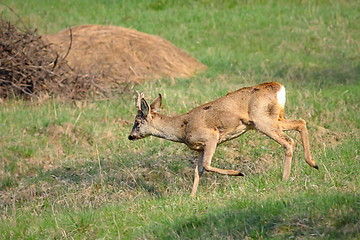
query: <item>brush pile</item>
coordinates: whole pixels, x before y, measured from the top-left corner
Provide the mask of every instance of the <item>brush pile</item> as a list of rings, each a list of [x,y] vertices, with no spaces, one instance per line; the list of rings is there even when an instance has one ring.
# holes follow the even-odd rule
[[[42,41],[41,37],[37,35],[36,31],[29,30],[21,31],[8,21],[0,20],[0,98],[5,98],[18,97],[28,99],[45,95],[50,96],[59,96],[72,99],[80,99],[89,96],[89,93],[98,91],[95,77],[76,74],[75,75],[64,59],[60,58],[58,54]]]
[[[0,98],[22,97],[26,99],[42,96],[54,96],[69,99],[82,99],[96,96],[107,97],[120,94],[127,90],[132,83],[139,83],[145,80],[162,78],[189,77],[194,74],[203,71],[206,67],[188,54],[177,48],[169,42],[159,37],[138,32],[134,30],[112,26],[88,25],[73,27],[52,35],[39,36],[36,31],[28,30],[20,30],[8,21],[0,20]]]

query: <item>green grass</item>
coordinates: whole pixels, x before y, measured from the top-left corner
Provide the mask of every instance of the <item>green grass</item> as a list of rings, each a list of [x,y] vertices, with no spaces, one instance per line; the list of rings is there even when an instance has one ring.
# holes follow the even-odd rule
[[[196,157],[186,146],[154,138],[133,142],[127,140],[135,112],[132,93],[121,95],[118,99],[65,102],[55,99],[42,102],[33,101],[9,100],[1,102],[0,115],[0,239],[115,239],[356,239],[360,238],[359,187],[360,71],[360,30],[359,19],[360,5],[358,1],[215,1],[200,0],[196,1],[90,1],[2,0],[22,17],[22,23],[5,6],[0,5],[3,16],[13,19],[20,27],[24,24],[38,29],[39,33],[54,33],[66,27],[82,24],[110,24],[127,27],[164,37],[206,64],[209,68],[206,73],[189,79],[163,79],[134,86],[134,90],[144,91],[146,98],[154,98],[160,92],[164,98],[164,113],[171,115],[185,112],[198,105],[214,99],[238,88],[266,81],[280,81],[287,89],[286,115],[290,118],[304,118],[308,123],[312,153],[319,165],[319,172],[305,164],[299,134],[289,133],[297,143],[290,180],[286,182],[281,181],[284,151],[281,147],[259,133],[250,132],[240,138],[219,146],[213,161],[215,166],[240,169],[247,175],[243,178],[229,177],[205,173],[200,182],[198,198],[189,198],[193,176],[193,163]]]
[[[95,209],[84,209],[75,212],[70,209],[62,209],[61,212],[54,206],[40,217],[35,217],[31,219],[17,219],[17,225],[7,225],[8,232],[15,238],[22,238],[26,236],[36,238],[102,238],[112,238],[117,237],[122,238],[181,239],[220,239],[224,238],[235,239],[248,237],[257,239],[262,238],[287,238],[291,237],[302,238],[327,239],[355,238],[358,230],[358,199],[352,194],[324,193],[321,197],[317,194],[310,193],[298,195],[294,192],[295,200],[285,195],[254,202],[251,198],[238,198],[233,195],[229,196],[217,194],[211,195],[220,199],[215,202],[205,199],[190,199],[183,196],[176,196],[169,199],[149,199],[134,203],[127,203],[120,205],[108,205]]]

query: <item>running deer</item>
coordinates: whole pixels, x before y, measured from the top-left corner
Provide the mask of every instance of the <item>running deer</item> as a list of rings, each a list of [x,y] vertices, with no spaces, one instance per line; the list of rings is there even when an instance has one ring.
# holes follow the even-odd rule
[[[172,117],[166,116],[157,112],[162,106],[162,97],[160,94],[149,106],[142,93],[138,93],[136,104],[137,112],[134,125],[128,139],[133,140],[141,139],[151,135],[169,140],[186,144],[189,148],[198,152],[198,160],[195,170],[195,176],[191,196],[195,197],[197,190],[199,180],[204,170],[221,174],[235,176],[244,176],[238,170],[222,169],[211,166],[211,161],[217,145],[224,142],[235,138],[249,130],[256,129],[275,141],[285,148],[285,163],[283,175],[284,181],[289,178],[293,152],[294,148],[294,141],[283,132],[287,130],[296,130],[300,132],[306,161],[313,168],[318,169],[318,167],[312,159],[310,152],[307,127],[305,120],[292,120],[284,118],[285,92],[284,86],[279,83],[273,82],[259,84],[252,87],[245,87],[233,92],[229,93],[223,97],[195,108],[185,114]]]

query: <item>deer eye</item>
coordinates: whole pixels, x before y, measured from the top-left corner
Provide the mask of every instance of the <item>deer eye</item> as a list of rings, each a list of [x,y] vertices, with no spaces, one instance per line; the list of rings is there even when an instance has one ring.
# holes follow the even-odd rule
[[[146,121],[146,119],[142,118],[140,119],[139,119],[136,121],[140,124],[144,124]]]
[[[138,127],[139,126],[142,124],[144,124],[146,120],[141,118],[137,119],[136,118],[135,123]]]

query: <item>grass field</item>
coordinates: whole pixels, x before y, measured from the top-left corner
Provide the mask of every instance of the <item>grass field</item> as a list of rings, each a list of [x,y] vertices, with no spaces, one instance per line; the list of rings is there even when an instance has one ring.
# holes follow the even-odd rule
[[[92,0],[86,1],[2,0],[0,6],[2,16],[37,29],[41,33],[54,33],[66,27],[83,24],[109,24],[127,27],[163,37],[185,50],[210,68],[204,74],[188,79],[163,79],[132,87],[133,91],[113,99],[66,102],[58,100],[36,101],[7,100],[0,103],[0,239],[360,239],[360,197],[359,193],[360,135],[360,2],[340,0],[296,1],[246,1],[170,0],[138,1]],[[261,134],[253,132],[219,146],[213,160],[215,166],[242,170],[246,177],[229,177],[208,173],[203,174],[196,199],[189,197],[192,185],[195,154],[184,145],[153,138],[132,142],[127,140],[135,113],[133,98],[135,90],[143,91],[148,98],[155,98],[159,92],[164,96],[164,113],[171,115],[185,112],[198,105],[217,98],[234,89],[267,81],[280,81],[287,89],[286,117],[305,119],[308,124],[312,153],[319,166],[319,172],[305,164],[299,133],[288,133],[297,143],[290,180],[286,182],[281,181],[283,165],[284,149]],[[6,5],[10,7],[23,19],[19,22]]]

